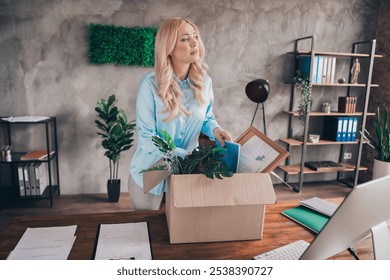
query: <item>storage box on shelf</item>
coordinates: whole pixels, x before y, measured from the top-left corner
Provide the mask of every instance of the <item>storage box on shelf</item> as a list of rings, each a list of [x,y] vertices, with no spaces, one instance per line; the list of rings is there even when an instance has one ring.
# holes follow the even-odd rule
[[[308,75],[312,86],[312,99],[316,101],[316,90],[329,87],[333,88],[338,87],[345,90],[345,97],[341,97],[339,105],[346,101],[352,104],[344,104],[343,108],[329,113],[315,111],[311,112],[309,107],[308,112],[303,121],[303,135],[300,140],[294,137],[293,120],[299,116],[298,111],[294,110],[296,98],[300,97],[295,85],[291,83],[290,109],[285,113],[289,114],[288,138],[280,140],[286,144],[289,153],[293,147],[301,147],[300,162],[293,164],[289,157],[286,161],[286,165],[278,167],[285,173],[285,180],[289,182],[289,175],[299,175],[298,184],[293,188],[298,192],[302,190],[305,174],[314,174],[328,172],[337,172],[337,180],[344,181],[340,172],[352,172],[352,186],[357,186],[359,173],[368,169],[360,164],[364,141],[360,141],[359,131],[365,129],[367,116],[372,116],[376,114],[367,112],[371,88],[379,87],[379,85],[371,83],[374,59],[384,57],[375,53],[376,40],[356,42],[352,44],[352,53],[327,52],[317,51],[315,35],[296,39],[294,51],[287,53],[294,56],[294,70]],[[313,149],[319,146],[326,146],[339,144],[339,164],[344,167],[335,169],[317,170],[308,169],[305,165],[307,153],[307,148]],[[336,78],[338,68],[336,68],[337,59],[350,59],[350,68],[351,70],[357,58],[361,61],[366,60],[363,64],[358,82],[353,81],[353,75],[350,70],[348,80],[340,79],[340,81]],[[315,143],[311,143],[309,135],[310,125],[310,118],[324,118],[324,133],[320,136],[320,140]],[[350,147],[354,146],[355,159],[347,161],[342,157],[346,146]],[[342,121],[340,135],[330,135],[329,129],[331,125],[336,125],[336,130],[330,133],[337,133],[337,124],[333,124],[339,120]],[[310,50],[301,51],[299,46],[304,43],[308,43]],[[370,51],[364,53],[357,50],[363,46]],[[357,99],[365,102],[360,102],[360,106],[356,106]],[[361,89],[361,92],[355,92],[354,89]],[[334,122],[329,120],[333,118]]]
[[[0,146],[6,145],[12,147],[11,158],[6,158],[2,156],[0,159],[0,166],[2,171],[0,174],[0,207],[12,206],[21,201],[37,199],[49,199],[51,208],[53,205],[53,196],[60,193],[59,171],[58,164],[57,132],[56,121],[56,117],[39,118],[39,119],[32,117],[18,120],[2,117],[0,120]],[[29,141],[22,141],[20,135],[27,134]],[[29,143],[35,147],[40,147],[38,150],[29,148]]]

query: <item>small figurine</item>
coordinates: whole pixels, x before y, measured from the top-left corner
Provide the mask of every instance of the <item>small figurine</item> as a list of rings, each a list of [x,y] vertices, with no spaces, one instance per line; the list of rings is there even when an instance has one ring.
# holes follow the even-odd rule
[[[353,64],[351,71],[352,77],[351,82],[352,84],[356,84],[358,81],[358,77],[360,70],[360,65],[359,60],[360,59],[356,58]]]

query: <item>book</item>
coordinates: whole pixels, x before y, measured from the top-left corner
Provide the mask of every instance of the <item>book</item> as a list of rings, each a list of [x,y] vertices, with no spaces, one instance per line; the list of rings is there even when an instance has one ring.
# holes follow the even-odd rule
[[[48,156],[47,151],[45,150],[35,150],[37,151],[32,151],[27,153],[20,158],[22,160],[43,160],[47,158]],[[53,151],[49,153],[51,154],[50,155],[54,154],[54,151]]]
[[[325,56],[324,58],[323,67],[322,74],[322,78],[321,83],[327,83],[326,78],[327,78],[328,64],[329,57]]]
[[[307,228],[315,233],[319,233],[328,221],[330,218],[327,216],[316,211],[301,205],[296,207],[288,209],[282,211],[281,214],[303,226]]]
[[[336,62],[336,57],[332,57],[332,63],[331,78],[330,83],[333,84],[335,83],[335,78]]]
[[[329,84],[330,82],[331,84],[331,77],[332,67],[333,63],[332,62],[333,58],[332,57],[328,57],[327,60],[327,65],[325,79],[325,83]]]
[[[238,143],[230,141],[225,141],[225,147],[226,151],[220,153],[225,156],[222,159],[222,163],[223,163],[227,166],[229,170],[235,173],[236,173],[238,168],[239,162],[241,145]],[[217,142],[217,146],[221,148],[221,146],[218,140]]]
[[[300,201],[301,205],[316,211],[320,213],[329,217],[331,217],[334,213],[338,207],[338,205],[330,202],[326,200],[318,198],[319,197],[313,197],[308,199]]]
[[[341,113],[346,113],[348,112],[347,107],[347,103],[348,97],[342,96],[341,95],[338,99],[338,112]]]
[[[355,113],[356,111],[356,109],[357,97],[348,97],[342,96],[344,97],[339,97],[338,102],[338,112],[343,113]]]
[[[316,83],[321,84],[322,82],[322,77],[324,61],[324,56],[319,56],[318,61],[317,72],[316,79]]]

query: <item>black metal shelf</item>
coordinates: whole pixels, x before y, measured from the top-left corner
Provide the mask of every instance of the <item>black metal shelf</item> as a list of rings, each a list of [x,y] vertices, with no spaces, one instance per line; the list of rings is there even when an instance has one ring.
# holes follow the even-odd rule
[[[361,88],[365,89],[364,100],[364,105],[360,113],[350,114],[345,114],[358,116],[361,120],[361,130],[364,130],[366,125],[366,117],[374,114],[367,112],[370,95],[370,91],[372,87],[379,87],[379,85],[371,84],[374,59],[384,57],[375,53],[376,45],[376,40],[354,42],[352,45],[352,53],[322,52],[316,51],[316,40],[314,35],[295,39],[294,51],[286,53],[295,56],[294,61],[295,65],[299,56],[311,56],[310,69],[313,69],[314,57],[317,55],[330,56],[342,58],[350,58],[350,69],[353,63],[353,58],[363,57],[368,59],[367,76],[364,84],[351,84],[351,76],[345,84],[312,84],[314,92],[316,87],[344,87],[346,90],[346,96],[350,96],[352,88]],[[290,164],[290,158],[286,158],[286,164],[281,169],[284,173],[284,178],[287,183],[291,174],[299,176],[298,186],[293,189],[299,193],[302,189],[304,181],[304,175],[314,172],[308,172],[304,165],[306,160],[307,146],[317,146],[329,144],[335,144],[330,142],[328,143],[322,142],[316,145],[311,144],[307,140],[309,132],[310,119],[313,117],[326,117],[330,115],[345,115],[342,113],[329,114],[317,112],[310,112],[310,108],[308,108],[308,113],[303,122],[304,127],[303,138],[305,140],[299,142],[292,140],[294,137],[292,121],[298,114],[294,109],[296,95],[297,95],[295,86],[292,82],[291,87],[290,105],[288,113],[289,117],[288,137],[280,141],[286,143],[289,153],[292,147],[301,148],[300,164]],[[352,162],[353,166],[361,166],[361,158],[364,141],[358,141],[351,143],[340,143],[339,162],[343,162],[342,155],[344,151],[344,145],[349,144],[357,144],[357,153],[355,162]],[[358,184],[359,171],[367,168],[352,168],[348,171],[354,172],[353,182],[352,187]],[[370,46],[370,53],[358,53],[358,47],[363,45]],[[310,50],[299,50],[300,43],[305,41],[310,43]],[[342,181],[340,174],[342,170],[337,173],[337,180]],[[312,79],[313,71],[310,71],[310,82]],[[296,64],[293,69],[297,69]]]
[[[46,199],[50,199],[50,207],[53,207],[53,198],[55,194],[60,195],[60,184],[58,158],[57,131],[56,117],[50,117],[46,119],[32,122],[25,121],[19,122],[12,122],[1,119],[2,117],[0,119],[0,134],[4,135],[3,139],[7,139],[5,143],[1,143],[1,145],[10,145],[14,151],[11,154],[11,161],[7,161],[6,158],[0,157],[0,166],[8,166],[8,174],[0,174],[0,209],[10,201],[16,201],[21,202],[29,200]],[[49,156],[47,158],[40,160],[21,160],[21,157],[29,151],[23,151],[17,150],[18,143],[13,147],[13,133],[19,133],[18,129],[23,129],[20,125],[29,126],[39,126],[45,130],[44,134],[45,142],[41,144],[43,150],[45,150]],[[41,195],[32,194],[20,195],[19,184],[18,167],[22,164],[26,164],[27,163],[43,163],[47,164],[47,184],[44,191]]]

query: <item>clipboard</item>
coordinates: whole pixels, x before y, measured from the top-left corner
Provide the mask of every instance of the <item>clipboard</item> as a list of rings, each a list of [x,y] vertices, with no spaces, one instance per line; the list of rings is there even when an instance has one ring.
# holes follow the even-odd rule
[[[139,260],[143,259],[148,260],[153,260],[153,253],[151,243],[151,239],[149,225],[149,221],[142,221],[140,222],[132,222],[114,223],[98,224],[97,228],[94,246],[92,257],[92,259],[99,259],[120,260]],[[130,244],[122,244],[129,247],[126,252],[118,253],[121,255],[116,255],[116,253],[110,252],[106,253],[99,256],[97,255],[100,237],[101,229],[102,225],[107,226],[125,225],[129,226],[134,225],[138,225],[136,224],[140,225],[145,226],[147,232],[142,234],[147,234],[147,239],[148,241],[147,248],[143,247],[146,254],[146,258],[142,257],[141,258],[129,257],[138,249],[134,248],[130,248],[133,246],[127,246]],[[140,240],[131,240],[137,242],[133,244],[136,245]],[[113,248],[119,244],[113,244]],[[142,240],[142,242],[146,242],[146,240]],[[104,254],[103,258],[101,257]]]
[[[238,172],[245,173],[269,173],[273,171],[281,162],[289,156],[289,152],[284,149],[272,140],[255,128],[256,127],[250,126],[244,133],[239,136],[235,142],[241,144],[240,161],[239,163]]]

